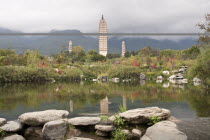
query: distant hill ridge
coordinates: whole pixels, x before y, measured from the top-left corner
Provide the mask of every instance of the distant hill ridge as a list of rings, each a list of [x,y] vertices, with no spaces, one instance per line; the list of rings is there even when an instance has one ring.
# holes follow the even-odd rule
[[[72,40],[73,44],[73,46],[78,46],[78,45],[82,46],[85,50],[85,51],[92,50],[97,50],[98,52],[98,39],[97,37],[87,36],[0,36],[0,48],[9,48],[14,49],[19,53],[20,53],[27,49],[35,49],[39,50],[39,52],[45,55],[54,54],[59,52],[64,48],[61,46],[65,46],[67,51],[67,49],[69,40]],[[126,50],[130,51],[132,50],[136,51],[146,46],[150,46],[154,48],[161,49],[170,49],[179,50],[188,48],[193,45],[196,45],[197,41],[197,39],[186,38],[178,41],[170,40],[169,39],[161,40],[144,37],[145,38],[135,37],[109,37],[108,44],[108,52],[115,53],[120,53],[121,51],[121,45],[122,41],[125,41],[126,45]],[[51,30],[50,33],[80,33],[80,31],[78,30]],[[0,33],[16,33],[21,31],[15,31],[8,29],[4,28],[0,28]]]

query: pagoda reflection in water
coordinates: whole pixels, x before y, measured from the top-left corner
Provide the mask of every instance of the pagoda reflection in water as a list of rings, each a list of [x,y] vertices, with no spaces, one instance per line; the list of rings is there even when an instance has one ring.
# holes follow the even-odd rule
[[[92,115],[101,114],[108,114],[109,112],[109,104],[111,104],[109,101],[109,99],[106,95],[106,97],[100,100],[100,113],[81,113],[81,114],[85,114],[89,115],[87,114],[91,115],[92,114]],[[127,109],[127,104],[126,97],[124,94],[122,97],[122,104],[123,108]],[[74,104],[72,99],[70,99],[69,103],[70,109],[71,114],[74,110]]]

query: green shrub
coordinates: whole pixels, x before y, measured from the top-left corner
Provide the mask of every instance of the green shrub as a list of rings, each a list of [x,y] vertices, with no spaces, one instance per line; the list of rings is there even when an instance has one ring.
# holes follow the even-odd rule
[[[127,134],[124,133],[121,128],[119,128],[114,131],[112,133],[113,140],[127,140],[128,138]]]
[[[120,111],[120,113],[122,113],[128,110],[120,104],[118,107]]]
[[[115,123],[113,124],[120,128],[121,127],[125,125],[125,120],[118,115],[114,115],[115,118],[113,123]]]
[[[199,56],[195,64],[191,67],[190,68],[188,73],[188,77],[192,77],[190,78],[196,77],[200,78],[204,85],[206,85],[203,87],[209,88],[210,82],[210,57],[209,59],[210,53],[210,49],[207,49],[203,54]]]
[[[6,136],[7,134],[4,130],[0,129],[0,138]]]
[[[151,125],[152,125],[160,121],[160,118],[157,116],[152,116],[150,117],[149,118],[149,122],[146,124]]]
[[[107,121],[109,117],[105,115],[101,115],[100,117],[102,121]]]
[[[94,74],[93,71],[88,70],[90,69],[83,69],[83,79],[87,80],[92,81],[92,79],[96,79],[97,77],[98,76]]]
[[[146,74],[146,78],[149,79],[156,79],[158,75],[156,72],[147,72]]]
[[[110,69],[108,73],[110,78],[114,78],[117,77],[121,79],[132,79],[139,80],[139,77],[141,73],[141,69],[137,68],[139,67],[129,66],[117,66],[119,67],[115,67],[111,69]]]
[[[20,66],[3,66],[1,67],[0,68],[0,82],[34,82],[49,81],[51,77],[52,78],[56,76],[56,74],[55,70],[46,68],[36,68]]]
[[[81,78],[82,72],[79,68],[74,67],[67,69],[63,70],[63,71],[60,78],[62,79],[60,80],[67,81],[74,81],[82,79]]]
[[[62,70],[62,72],[60,76],[53,68],[43,68],[33,67],[15,66],[3,66],[1,67],[0,68],[0,82],[41,82],[50,81],[51,79],[52,78],[56,80],[71,81],[79,80],[81,79],[82,71],[78,68],[73,68]]]
[[[70,123],[68,128],[71,129],[75,129],[75,126],[71,124]]]

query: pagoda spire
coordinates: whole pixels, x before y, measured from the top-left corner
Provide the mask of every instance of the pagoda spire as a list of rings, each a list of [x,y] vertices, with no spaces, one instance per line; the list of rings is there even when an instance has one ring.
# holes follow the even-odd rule
[[[104,19],[102,14],[102,21]]]

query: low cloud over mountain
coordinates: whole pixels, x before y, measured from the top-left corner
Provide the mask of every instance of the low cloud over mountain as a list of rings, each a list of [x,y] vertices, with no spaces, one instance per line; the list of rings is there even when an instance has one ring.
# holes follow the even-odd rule
[[[57,53],[63,49],[64,48],[67,50],[69,40],[73,40],[73,46],[82,46],[86,51],[91,50],[98,50],[98,39],[97,37],[87,36],[0,36],[0,48],[10,48],[14,49],[19,53],[20,53],[27,49],[35,49],[39,50],[42,54],[52,54]],[[136,51],[146,46],[150,46],[154,48],[161,49],[172,49],[177,50],[184,49],[188,48],[193,45],[196,45],[197,41],[197,39],[187,38],[180,40],[176,41],[167,39],[163,39],[161,40],[149,38],[131,37],[109,37],[108,44],[108,52],[115,53],[120,53],[121,51],[121,42],[124,40],[126,44],[126,50],[130,50],[128,51],[134,50]],[[57,30],[53,30],[51,32],[70,33],[81,32],[78,30],[65,30],[61,31]],[[2,33],[2,32],[6,33],[19,32],[3,28],[0,28],[0,32]]]

